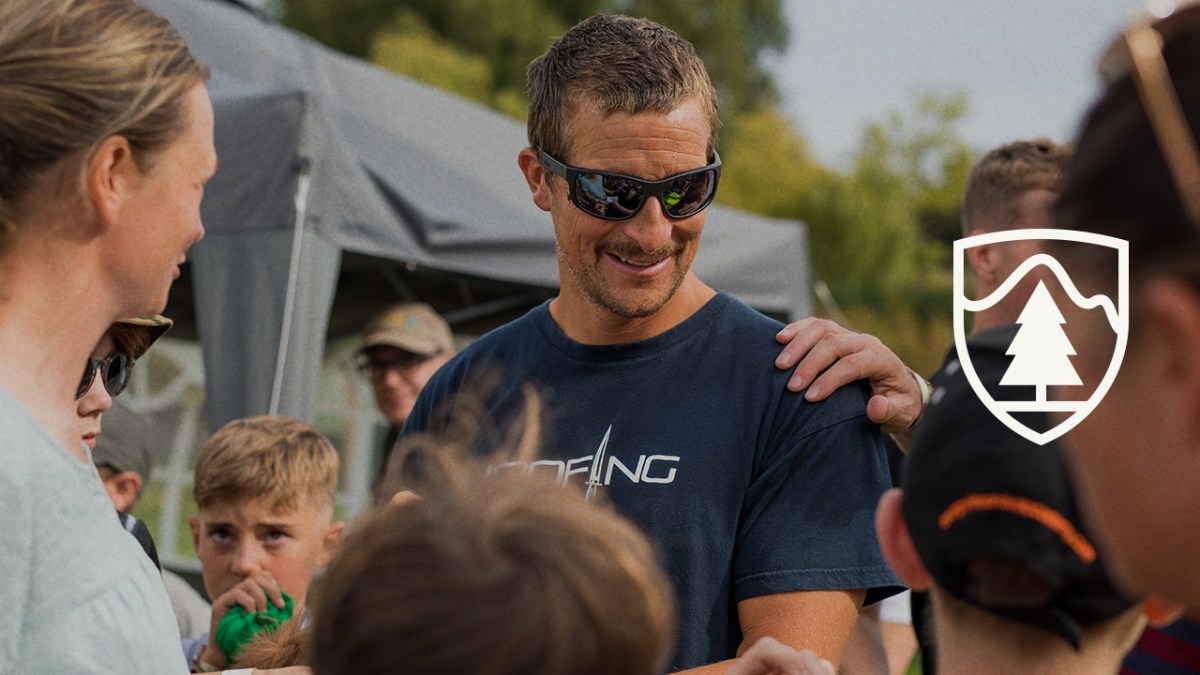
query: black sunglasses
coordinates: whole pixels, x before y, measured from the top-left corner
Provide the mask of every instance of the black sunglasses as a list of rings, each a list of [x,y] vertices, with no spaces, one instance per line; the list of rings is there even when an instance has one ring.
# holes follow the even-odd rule
[[[103,385],[111,397],[116,397],[127,387],[134,361],[129,355],[122,351],[118,351],[105,359],[88,359],[81,381],[75,396],[76,400],[81,399],[91,387],[97,371],[101,373]]]
[[[687,218],[705,209],[714,198],[721,171],[721,160],[715,150],[712,163],[707,166],[673,175],[658,181],[647,181],[621,174],[574,167],[564,163],[537,147],[540,160],[549,171],[564,178],[569,186],[569,198],[575,206],[589,215],[608,220],[623,220],[633,217],[651,196],[657,197],[666,215],[675,219]]]
[[[442,353],[441,352],[425,355],[406,351],[402,351],[400,356],[392,359],[373,359],[365,354],[360,354],[357,358],[357,366],[359,371],[373,378],[383,378],[388,371],[393,369],[405,371],[417,366]]]

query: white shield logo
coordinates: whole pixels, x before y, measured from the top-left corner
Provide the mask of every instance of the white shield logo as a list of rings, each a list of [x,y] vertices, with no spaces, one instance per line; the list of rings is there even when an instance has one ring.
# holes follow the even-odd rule
[[[1005,425],[1028,440],[1043,445],[1063,435],[1082,421],[1108,392],[1120,368],[1128,338],[1128,241],[1088,232],[1053,229],[1021,229],[978,235],[958,240],[954,244],[954,334],[959,360],[972,387],[986,407]],[[1086,401],[1047,400],[1047,386],[1081,384],[1068,356],[1076,354],[1061,326],[1066,321],[1042,282],[1034,291],[1018,321],[1021,327],[1007,353],[1015,356],[1000,385],[1033,385],[1036,393],[1032,401],[997,401],[981,382],[966,347],[965,313],[988,310],[1010,292],[1037,266],[1044,266],[1055,276],[1073,303],[1086,310],[1101,308],[1116,336],[1116,343],[1111,362],[1103,377]],[[963,259],[966,249],[981,245],[1021,240],[1059,240],[1085,243],[1115,249],[1118,256],[1118,298],[1114,299],[1102,294],[1084,298],[1059,262],[1050,254],[1039,253],[1029,257],[988,297],[973,301],[965,296]],[[1067,413],[1060,423],[1045,431],[1033,430],[1012,415],[1021,412],[1054,412]]]

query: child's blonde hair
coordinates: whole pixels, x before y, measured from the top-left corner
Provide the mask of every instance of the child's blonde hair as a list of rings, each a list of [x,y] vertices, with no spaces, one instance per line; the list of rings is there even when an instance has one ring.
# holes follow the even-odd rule
[[[195,467],[193,493],[196,504],[202,511],[218,503],[238,502],[248,499],[267,499],[274,508],[292,508],[304,499],[332,509],[336,498],[339,457],[331,442],[308,423],[295,418],[267,415],[234,420],[217,431],[201,448]]]

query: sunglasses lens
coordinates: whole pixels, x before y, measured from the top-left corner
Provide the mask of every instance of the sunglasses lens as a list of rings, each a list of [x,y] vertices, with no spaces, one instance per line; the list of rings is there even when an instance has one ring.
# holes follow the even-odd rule
[[[122,352],[118,352],[105,362],[104,385],[109,394],[114,397],[120,394],[128,384],[132,363],[130,357]]]
[[[98,362],[88,359],[86,363],[82,378],[77,390],[75,398],[77,400],[81,398],[86,394],[92,383],[95,375],[95,364]]]
[[[663,207],[670,216],[678,218],[686,217],[697,213],[710,203],[715,193],[716,175],[712,169],[705,169],[697,172],[683,175],[672,181],[662,196]]]
[[[644,199],[642,186],[638,183],[621,177],[595,173],[580,173],[576,179],[575,202],[581,209],[592,215],[608,219],[621,219],[629,217],[637,211]]]

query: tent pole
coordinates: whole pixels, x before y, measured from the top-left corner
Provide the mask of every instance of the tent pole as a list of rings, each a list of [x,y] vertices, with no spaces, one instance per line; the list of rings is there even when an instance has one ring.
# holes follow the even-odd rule
[[[311,162],[302,158],[298,171],[295,199],[295,219],[288,281],[273,384],[268,413],[272,415],[278,414],[291,331],[296,291],[297,289],[309,190],[311,179]]]

